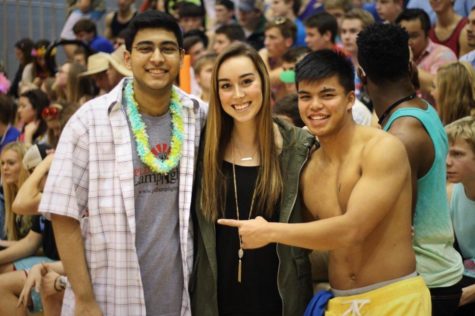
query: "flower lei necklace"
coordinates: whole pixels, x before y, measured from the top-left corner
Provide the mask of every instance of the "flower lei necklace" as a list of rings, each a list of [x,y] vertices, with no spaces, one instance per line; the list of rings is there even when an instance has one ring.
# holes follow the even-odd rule
[[[177,92],[172,87],[170,106],[172,129],[172,135],[170,145],[170,152],[168,158],[164,160],[156,157],[151,151],[148,135],[146,131],[146,127],[138,110],[138,105],[134,97],[134,94],[132,81],[129,81],[125,88],[126,110],[136,142],[136,150],[143,163],[147,165],[153,172],[167,174],[178,165],[181,157],[184,134],[184,127],[183,122],[182,109]]]

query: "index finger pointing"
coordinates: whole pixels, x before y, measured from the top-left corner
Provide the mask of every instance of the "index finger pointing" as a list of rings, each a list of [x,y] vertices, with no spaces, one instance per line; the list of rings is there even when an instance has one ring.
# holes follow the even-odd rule
[[[223,225],[233,227],[238,227],[240,226],[240,222],[239,220],[229,219],[218,219],[217,223],[221,225]]]

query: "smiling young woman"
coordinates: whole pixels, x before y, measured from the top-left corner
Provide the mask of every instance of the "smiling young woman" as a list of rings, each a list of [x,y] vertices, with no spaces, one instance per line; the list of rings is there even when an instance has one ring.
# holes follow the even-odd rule
[[[261,216],[271,221],[297,222],[302,220],[298,193],[299,175],[315,139],[308,133],[277,120],[273,121],[271,114],[269,76],[263,61],[254,49],[244,44],[233,44],[218,57],[213,70],[211,85],[209,111],[204,140],[198,161],[198,180],[194,189],[196,214],[196,256],[192,295],[192,310],[194,315],[218,315],[223,314],[256,315],[302,315],[311,294],[311,284],[308,258],[304,250],[272,244],[254,251],[243,251],[240,237],[235,229],[216,225],[217,218],[249,219]]]

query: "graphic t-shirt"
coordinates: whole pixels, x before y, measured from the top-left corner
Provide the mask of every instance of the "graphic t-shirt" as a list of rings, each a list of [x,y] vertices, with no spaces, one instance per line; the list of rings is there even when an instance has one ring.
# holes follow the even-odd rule
[[[135,207],[136,235],[136,244],[144,292],[147,315],[160,315],[165,316],[180,315],[184,282],[183,276],[180,245],[178,201],[179,175],[178,167],[172,170],[166,175],[152,172],[141,160],[136,151],[136,144],[134,136],[131,131],[134,173]],[[156,157],[162,159],[166,158],[170,149],[171,129],[171,117],[169,112],[161,116],[149,116],[142,114],[152,151]]]

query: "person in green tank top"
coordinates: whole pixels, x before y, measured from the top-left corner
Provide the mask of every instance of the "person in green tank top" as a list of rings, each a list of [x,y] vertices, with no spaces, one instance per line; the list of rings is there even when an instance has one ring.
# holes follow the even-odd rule
[[[424,279],[431,292],[433,315],[452,315],[457,310],[461,294],[463,266],[460,254],[453,248],[454,232],[451,224],[445,187],[446,168],[445,161],[448,150],[447,136],[435,109],[423,99],[418,98],[411,77],[416,69],[410,61],[410,53],[408,43],[409,35],[402,27],[394,25],[378,24],[368,27],[360,33],[357,39],[359,68],[358,73],[372,101],[379,119],[379,123],[384,130],[396,136],[404,143],[411,164],[413,195],[413,224],[414,230],[413,247],[416,254],[416,270]]]

